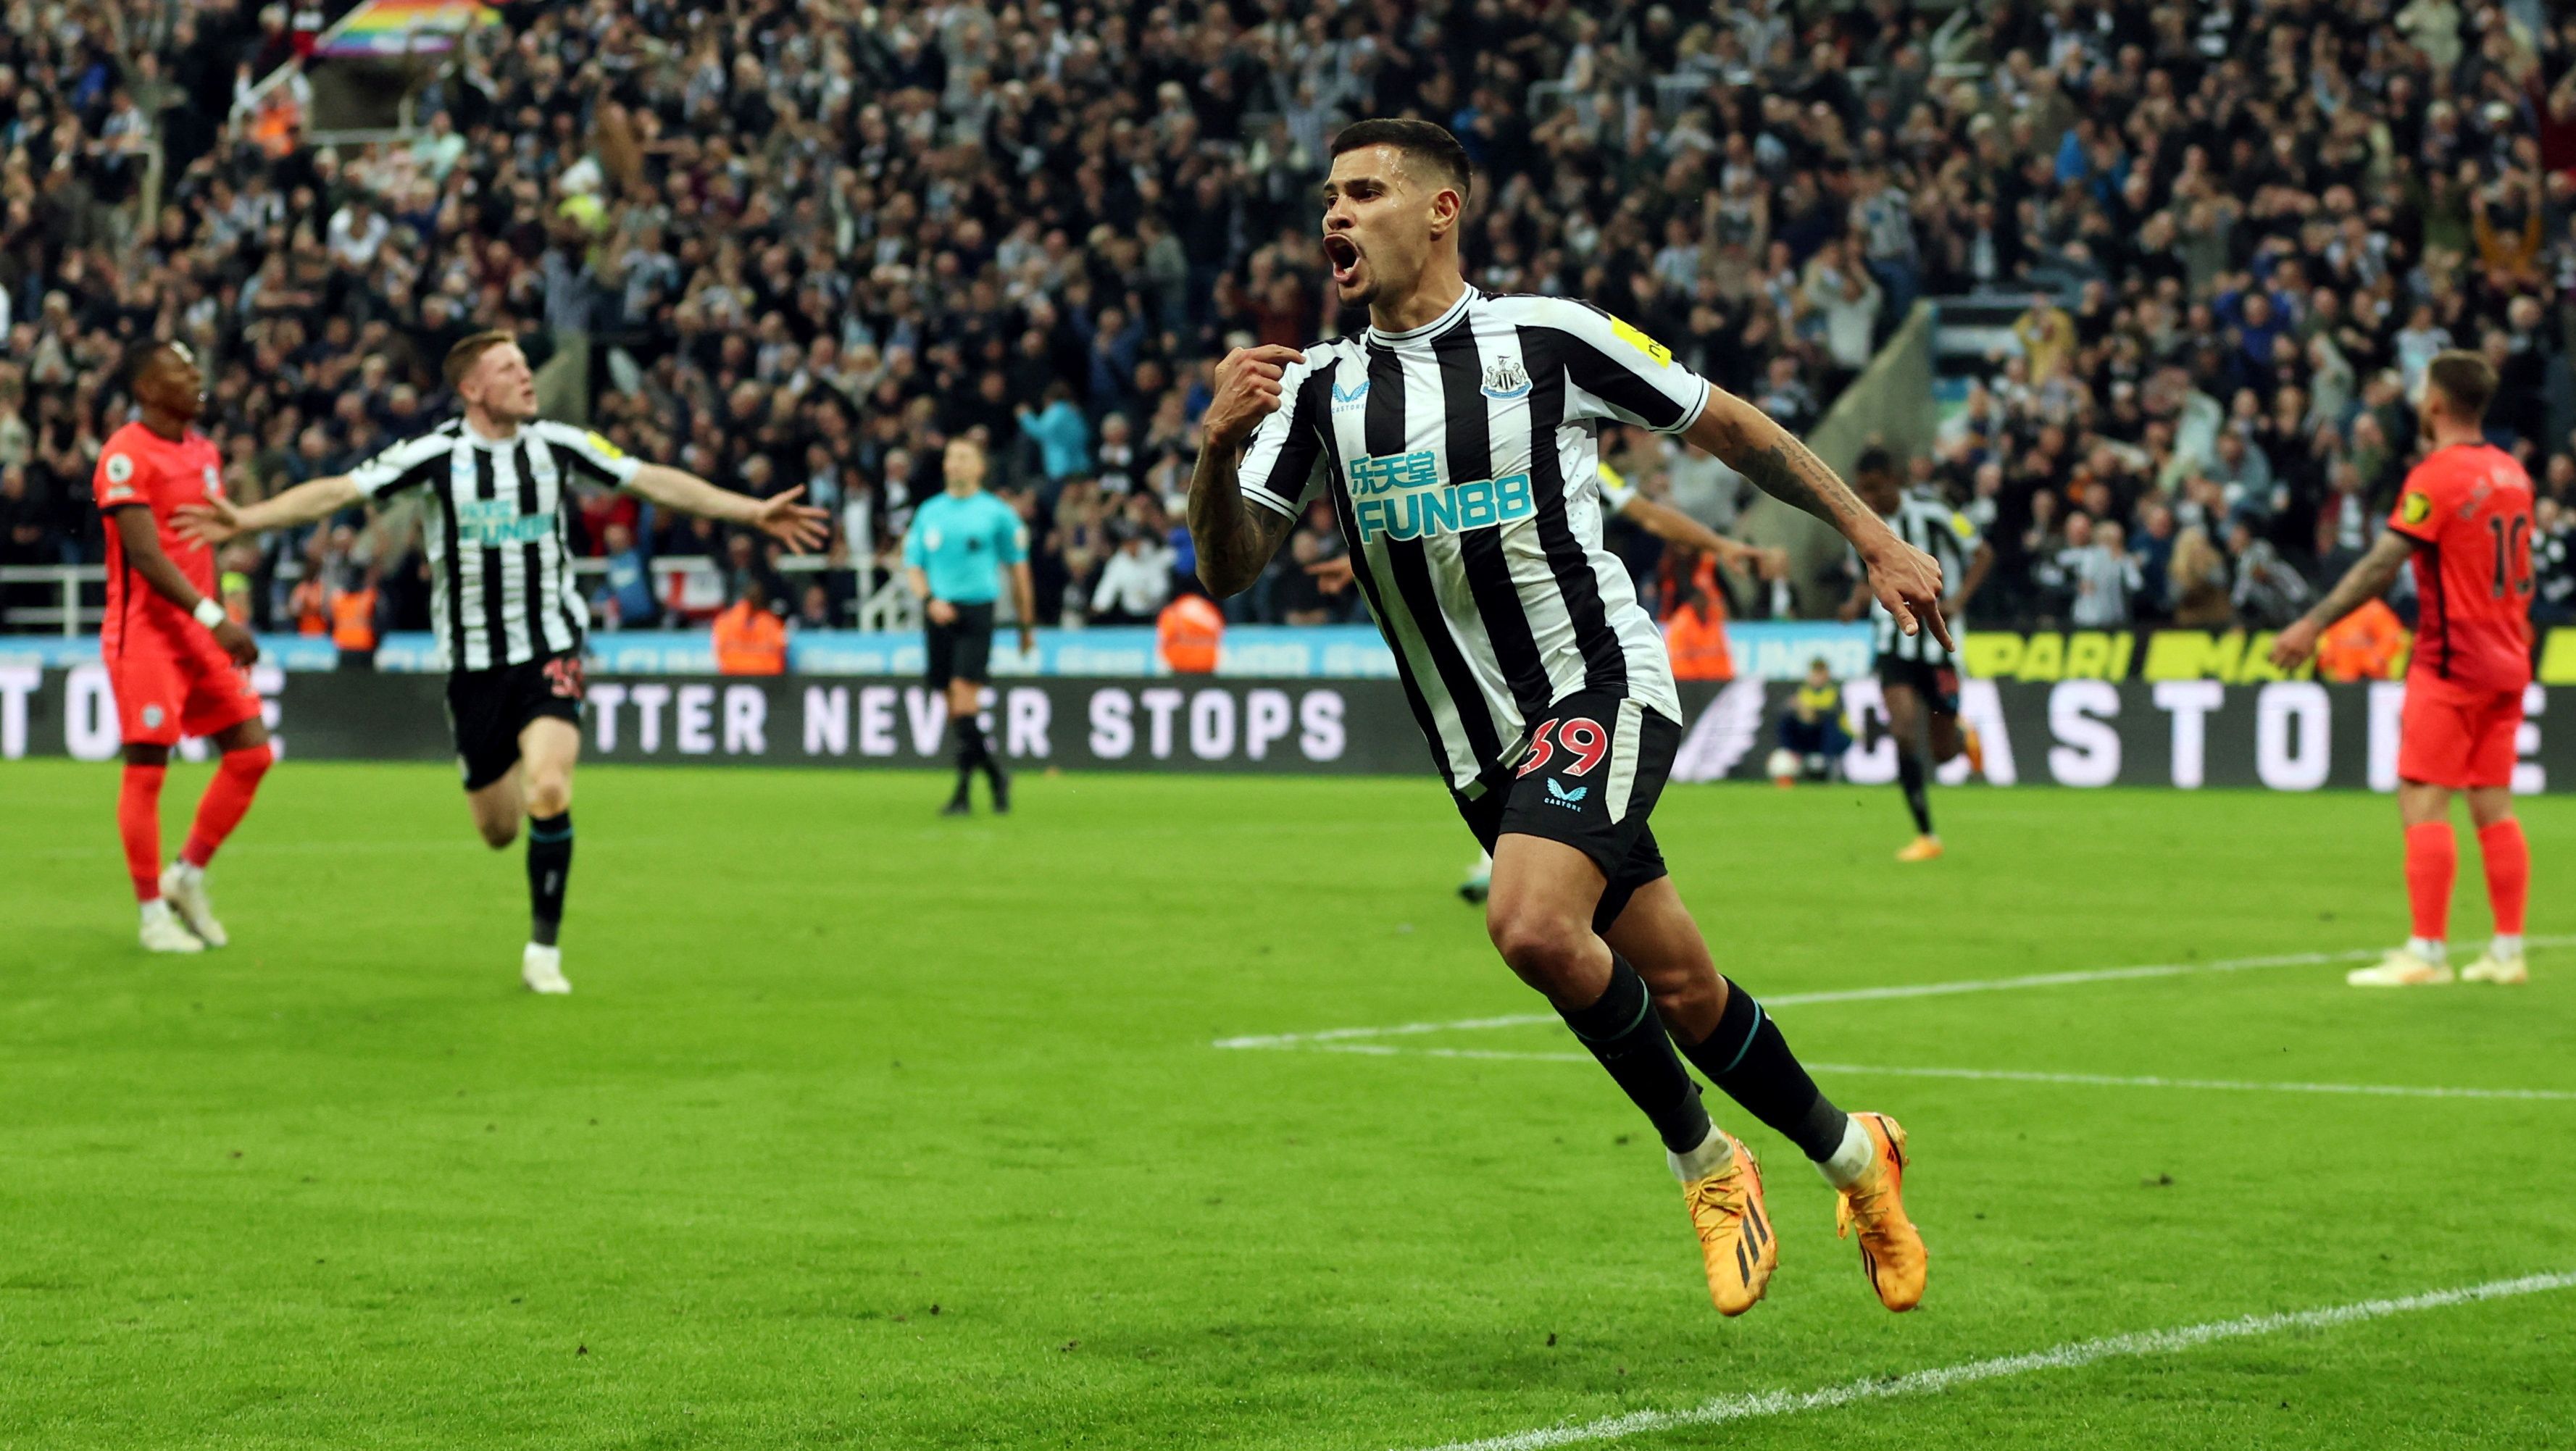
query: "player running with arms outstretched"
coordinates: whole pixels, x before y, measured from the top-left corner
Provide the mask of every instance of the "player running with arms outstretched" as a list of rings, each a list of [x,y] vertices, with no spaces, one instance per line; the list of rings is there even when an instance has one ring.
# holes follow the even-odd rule
[[[824,511],[797,503],[800,488],[764,500],[725,490],[684,471],[632,459],[595,433],[537,418],[533,370],[510,333],[492,330],[458,341],[444,362],[448,387],[462,403],[462,416],[382,452],[347,475],[315,479],[245,508],[215,499],[182,510],[182,529],[204,543],[309,521],[417,487],[428,491],[431,518],[422,531],[432,580],[431,612],[449,673],[448,712],[470,810],[482,838],[496,850],[510,846],[526,817],[532,929],[522,960],[522,981],[537,993],[566,994],[558,937],[572,852],[572,773],[579,754],[586,610],[567,541],[574,480],[620,487],[660,505],[761,530],[800,550],[823,541]]]
[[[184,344],[153,344],[134,355],[126,372],[140,415],[107,439],[94,478],[94,497],[107,522],[107,596],[101,646],[118,710],[125,762],[118,809],[119,828],[141,914],[140,942],[150,952],[197,952],[229,941],[207,897],[205,867],[246,812],[273,757],[259,699],[246,674],[259,650],[248,630],[227,616],[217,596],[215,555],[172,529],[183,504],[222,500],[221,459],[214,444],[191,426],[205,403],[202,369]],[[181,854],[164,870],[160,860],[159,804],[170,749],[185,735],[212,739],[221,756]]]
[[[1188,509],[1202,579],[1221,597],[1256,579],[1311,497],[1328,498],[1354,551],[1354,575],[1398,662],[1401,685],[1472,831],[1495,858],[1486,924],[1501,957],[1550,1003],[1658,1130],[1698,1232],[1713,1301],[1731,1315],[1759,1301],[1778,1258],[1757,1164],[1742,1144],[1712,1124],[1682,1057],[1814,1160],[1841,1194],[1842,1227],[1858,1230],[1866,1273],[1889,1309],[1910,1309],[1924,1292],[1926,1252],[1899,1199],[1905,1134],[1882,1114],[1847,1115],[1824,1097],[1752,997],[1720,976],[1646,825],[1683,733],[1664,641],[1618,560],[1602,548],[1595,428],[1611,419],[1683,435],[1776,496],[1830,520],[1850,538],[1902,627],[1942,630],[1938,566],[1904,544],[1817,459],[1763,414],[1700,380],[1637,329],[1573,300],[1487,296],[1464,284],[1457,247],[1469,165],[1454,136],[1430,122],[1371,120],[1341,130],[1324,196],[1323,243],[1341,302],[1369,308],[1367,332],[1298,351],[1275,346],[1232,352],[1219,366]]]
[[[2446,350],[2430,362],[2418,418],[2431,450],[2406,479],[2388,529],[2321,602],[2277,637],[2272,661],[2286,669],[2307,661],[2325,629],[2388,589],[2411,558],[2420,614],[2405,686],[2397,773],[2413,936],[2379,963],[2347,974],[2356,987],[2448,984],[2447,921],[2459,856],[2450,814],[2453,791],[2465,791],[2483,858],[2495,932],[2489,950],[2460,974],[2472,981],[2526,982],[2523,935],[2530,869],[2528,844],[2512,807],[2511,787],[2526,688],[2532,678],[2529,612],[2535,585],[2531,554],[2533,490],[2517,460],[2484,440],[2482,420],[2498,386],[2495,371],[2479,353]]]

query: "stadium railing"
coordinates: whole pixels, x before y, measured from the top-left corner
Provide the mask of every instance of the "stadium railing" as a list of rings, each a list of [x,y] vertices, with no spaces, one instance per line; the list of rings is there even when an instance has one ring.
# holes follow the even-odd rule
[[[106,571],[102,564],[0,566],[0,634],[51,633],[70,638],[94,632],[103,624]],[[821,557],[789,555],[776,561],[776,569],[785,576],[851,575],[851,596],[844,626],[864,633],[917,629],[920,609],[898,575],[871,564],[835,567]],[[704,555],[656,558],[648,567],[655,579],[654,598],[668,609],[673,599],[708,600],[703,612],[711,615],[722,604],[724,564]],[[574,575],[588,584],[604,577],[609,566],[603,559],[576,560]],[[22,591],[49,596],[47,603],[12,602]],[[694,602],[684,609],[697,613]]]

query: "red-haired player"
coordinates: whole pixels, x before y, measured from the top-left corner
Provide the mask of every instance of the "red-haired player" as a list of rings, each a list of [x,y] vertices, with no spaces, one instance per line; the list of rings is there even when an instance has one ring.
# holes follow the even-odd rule
[[[2532,487],[2519,462],[2483,439],[2482,420],[2498,386],[2495,371],[2479,354],[2450,350],[2431,362],[2418,415],[2431,451],[2408,475],[2388,531],[2313,611],[2279,635],[2274,662],[2287,667],[2308,659],[2323,628],[2385,591],[2406,559],[2414,560],[2420,619],[2406,683],[2398,767],[2413,936],[2378,965],[2352,971],[2347,980],[2361,987],[2448,983],[2447,922],[2458,853],[2449,812],[2453,791],[2465,790],[2484,862],[2494,924],[2493,944],[2461,976],[2473,981],[2520,983],[2527,979],[2522,938],[2530,868],[2527,841],[2513,813],[2510,792],[2526,688],[2531,678]]]
[[[246,672],[259,650],[250,633],[226,615],[216,594],[216,567],[211,551],[172,532],[176,506],[221,497],[220,458],[212,442],[192,427],[205,401],[201,368],[183,344],[165,342],[137,353],[128,374],[140,415],[106,440],[94,478],[94,498],[106,521],[107,597],[101,644],[119,712],[125,764],[118,813],[120,833],[141,912],[140,943],[155,952],[196,952],[228,941],[207,897],[204,868],[247,810],[273,757],[258,698]],[[178,858],[164,870],[160,853],[159,801],[170,749],[183,735],[210,738],[221,752],[220,764],[199,805],[192,830]]]

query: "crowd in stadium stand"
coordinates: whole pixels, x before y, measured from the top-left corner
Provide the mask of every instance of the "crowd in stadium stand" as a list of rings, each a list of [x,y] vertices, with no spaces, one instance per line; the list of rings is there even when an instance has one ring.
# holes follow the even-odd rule
[[[7,0],[0,71],[0,563],[97,560],[89,484],[98,441],[121,417],[114,364],[135,339],[177,335],[211,359],[213,431],[242,497],[338,470],[441,415],[437,365],[448,341],[489,324],[518,328],[541,366],[564,351],[594,424],[623,447],[759,494],[801,485],[836,514],[835,566],[884,561],[951,435],[984,436],[999,488],[1030,521],[1045,621],[1147,619],[1192,568],[1179,514],[1213,358],[1239,341],[1302,344],[1337,327],[1314,240],[1330,136],[1349,117],[1419,113],[1455,128],[1479,168],[1465,246],[1476,286],[1585,296],[1667,341],[1686,362],[1799,429],[1813,425],[1920,297],[2027,295],[2014,335],[1912,470],[1982,525],[1999,555],[1983,622],[2279,624],[2372,535],[2414,446],[2410,401],[2434,350],[2482,348],[2505,378],[2493,427],[2541,480],[2543,613],[2575,610],[2576,13],[2533,0],[2056,0],[1982,5],[1936,47],[1937,15],[1891,0],[1853,6],[1375,1],[1364,5],[665,3],[516,4],[420,102],[427,129],[405,142],[318,148],[255,111],[249,86],[295,52],[284,7],[148,0]],[[579,522],[609,624],[667,619],[651,559],[707,555],[809,626],[850,619],[852,571],[780,577],[754,542],[604,497]],[[416,554],[399,530],[342,523],[228,556],[258,623],[291,630],[335,586],[380,574],[389,625],[419,625],[426,605]],[[1345,547],[1319,510],[1239,611],[1264,621],[1352,619],[1357,601],[1302,569]],[[1733,479],[1640,438],[1618,446],[1628,471],[1723,527],[1738,505]],[[134,208],[153,137],[165,148],[157,213]]]

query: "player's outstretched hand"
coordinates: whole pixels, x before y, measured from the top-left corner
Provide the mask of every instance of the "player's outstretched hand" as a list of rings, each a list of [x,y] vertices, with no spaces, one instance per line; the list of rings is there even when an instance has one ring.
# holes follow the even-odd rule
[[[1874,553],[1864,558],[1868,579],[1878,600],[1891,613],[1903,635],[1912,636],[1927,628],[1946,649],[1957,648],[1942,612],[1943,572],[1938,561],[1890,533]]]
[[[2279,632],[2269,655],[2273,665],[2283,670],[2294,669],[2308,661],[2316,651],[2321,633],[2320,629],[2310,620],[2302,618]]]
[[[1267,416],[1281,408],[1283,400],[1282,381],[1286,367],[1304,361],[1301,351],[1281,345],[1267,345],[1230,351],[1215,367],[1215,393],[1203,416],[1202,425],[1206,439],[1213,446],[1231,448],[1241,445]]]
[[[241,533],[238,511],[230,500],[218,497],[204,501],[178,505],[173,512],[173,526],[180,535],[201,546],[218,546]]]
[[[802,553],[819,547],[829,538],[829,516],[825,510],[796,502],[805,491],[802,485],[758,502],[751,520],[755,527],[787,544],[791,551]]]
[[[259,657],[259,648],[254,637],[243,625],[229,618],[212,629],[213,637],[236,665],[247,667],[254,665]]]

